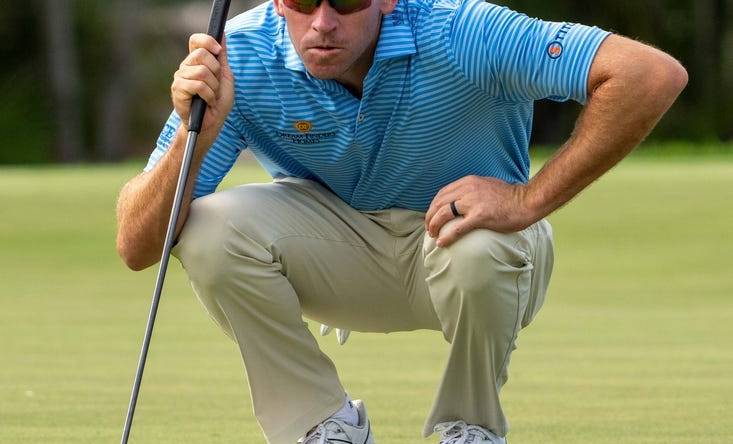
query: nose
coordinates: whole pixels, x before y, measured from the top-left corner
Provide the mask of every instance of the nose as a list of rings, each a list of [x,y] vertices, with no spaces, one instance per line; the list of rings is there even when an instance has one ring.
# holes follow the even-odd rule
[[[313,17],[312,28],[320,33],[326,34],[334,30],[338,25],[338,14],[331,6],[328,0],[323,0],[321,3],[313,13]]]

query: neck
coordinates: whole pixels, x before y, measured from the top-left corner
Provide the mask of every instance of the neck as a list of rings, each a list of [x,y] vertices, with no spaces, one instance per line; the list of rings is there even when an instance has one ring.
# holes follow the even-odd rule
[[[370,45],[359,58],[355,61],[353,65],[340,76],[334,79],[348,90],[351,94],[360,99],[362,98],[364,81],[373,63],[377,45],[380,33],[378,32]]]

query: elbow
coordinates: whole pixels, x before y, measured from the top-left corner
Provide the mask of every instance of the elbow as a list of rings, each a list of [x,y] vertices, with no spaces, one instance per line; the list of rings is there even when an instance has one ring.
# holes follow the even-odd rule
[[[118,234],[116,246],[117,253],[128,268],[134,271],[141,271],[147,268],[155,262],[145,257],[139,249],[133,248],[131,243],[126,241],[123,237]]]
[[[136,258],[123,258],[123,260],[128,268],[133,271],[141,271],[147,268],[151,265],[135,259]]]
[[[689,82],[689,76],[687,70],[678,61],[674,60],[669,65],[667,69],[667,82],[672,93],[676,97],[682,92]]]
[[[682,64],[667,54],[662,54],[661,57],[653,62],[648,77],[651,83],[650,88],[655,96],[662,101],[671,105],[685,88],[689,80],[689,76],[687,71]]]

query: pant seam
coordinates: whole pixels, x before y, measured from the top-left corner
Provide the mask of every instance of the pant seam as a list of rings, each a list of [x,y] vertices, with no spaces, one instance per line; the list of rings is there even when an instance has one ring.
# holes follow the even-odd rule
[[[499,390],[498,383],[501,375],[507,371],[506,366],[508,358],[512,350],[512,346],[515,342],[517,338],[518,334],[518,327],[520,320],[521,295],[521,291],[519,287],[519,282],[521,275],[524,270],[518,273],[515,281],[515,285],[517,290],[517,306],[516,311],[515,322],[511,339],[504,356],[500,369],[495,380],[495,384]]]

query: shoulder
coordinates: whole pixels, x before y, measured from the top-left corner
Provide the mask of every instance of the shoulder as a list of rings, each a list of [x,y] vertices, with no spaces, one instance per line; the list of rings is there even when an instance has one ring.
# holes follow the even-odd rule
[[[408,0],[408,9],[430,14],[435,14],[439,15],[448,12],[465,11],[471,13],[482,11],[499,11],[509,9],[504,6],[497,5],[483,0]]]
[[[226,34],[259,33],[271,31],[275,32],[280,26],[282,18],[276,13],[273,2],[268,1],[238,15],[228,21],[226,27]]]
[[[505,44],[509,41],[515,40],[530,33],[539,20],[504,6],[480,0],[422,0],[433,2],[430,18],[427,22],[433,25],[425,27],[425,31],[440,35],[441,39],[455,49],[461,47],[473,48],[479,45],[490,46]]]
[[[475,31],[491,29],[487,26],[510,10],[508,8],[481,0],[408,0],[410,15],[414,19],[413,26],[416,31],[417,36],[431,40],[435,38],[450,39],[453,33],[459,30],[464,30],[471,34]],[[472,39],[478,37],[474,35]]]
[[[275,46],[276,38],[282,30],[284,23],[282,18],[276,13],[272,2],[269,1],[238,15],[227,22],[226,29],[226,35],[230,61],[236,62],[238,56],[245,57],[249,55],[270,58],[276,51]]]

